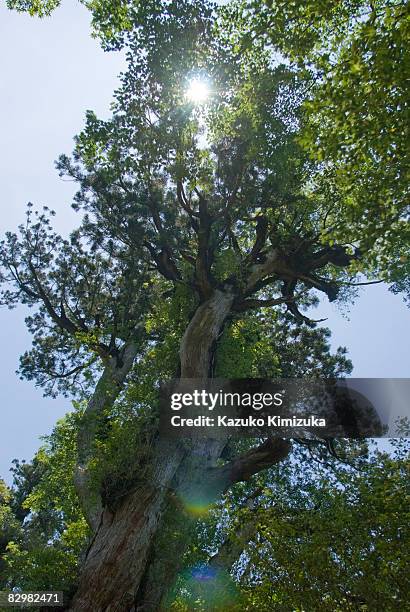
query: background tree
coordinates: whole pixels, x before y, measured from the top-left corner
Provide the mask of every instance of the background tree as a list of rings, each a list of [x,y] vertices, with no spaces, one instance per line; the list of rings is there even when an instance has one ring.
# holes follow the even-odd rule
[[[75,439],[76,431],[73,425],[73,418],[68,417],[58,424],[46,444],[38,452],[31,463],[24,463],[15,462],[13,469],[13,485],[9,493],[9,506],[8,511],[11,518],[6,525],[14,525],[13,531],[5,529],[2,550],[1,585],[5,588],[10,589],[15,587],[27,590],[51,589],[62,590],[69,595],[72,591],[78,575],[78,567],[89,533],[74,490],[72,479],[72,471],[75,461]]]
[[[369,244],[383,235],[384,226],[364,225],[360,198],[353,197],[348,207],[332,174],[310,159],[298,141],[307,120],[300,108],[306,97],[306,84],[299,71],[275,58],[263,39],[243,48],[244,27],[239,14],[217,9],[201,1],[157,2],[127,5],[127,26],[104,40],[106,46],[127,48],[128,69],[116,94],[113,117],[103,122],[89,111],[85,128],[77,138],[73,157],[62,156],[57,164],[61,173],[75,179],[80,186],[73,205],[84,213],[80,227],[66,241],[52,232],[48,212],[29,214],[18,235],[9,233],[2,245],[3,302],[10,307],[21,302],[35,308],[27,323],[34,336],[33,349],[22,358],[21,373],[44,387],[47,393],[76,391],[80,396],[74,473],[77,496],[92,535],[71,609],[105,609],[115,601],[116,610],[157,609],[164,605],[196,522],[188,510],[196,499],[208,507],[230,487],[287,458],[292,446],[280,439],[259,440],[251,449],[229,445],[229,440],[202,439],[193,447],[182,440],[166,440],[157,435],[158,403],[151,386],[165,375],[204,379],[216,373],[245,371],[244,362],[234,363],[232,347],[241,346],[254,376],[280,370],[280,360],[272,328],[279,320],[296,342],[285,350],[288,371],[292,371],[298,336],[313,341],[313,374],[321,374],[324,339],[305,310],[317,301],[317,291],[334,300],[350,286],[356,272],[370,270]],[[193,80],[207,81],[211,94],[206,104],[197,106],[184,94]],[[114,458],[139,455],[134,469],[116,490],[119,473]],[[343,355],[324,359],[328,373],[347,371]],[[117,411],[124,400],[129,409],[127,421]],[[339,233],[344,221],[355,240]],[[134,422],[139,422],[129,438],[124,426]],[[299,374],[306,372],[302,359],[294,365]],[[152,374],[132,386],[145,369]],[[259,341],[264,348],[261,358],[255,355]],[[268,343],[261,333],[271,325]],[[294,324],[306,325],[309,331],[295,330]],[[394,209],[389,220],[398,219]],[[151,388],[144,400],[142,391]]]
[[[285,463],[253,478],[250,483],[237,485],[210,514],[202,518],[188,553],[191,570],[180,576],[172,609],[183,610],[233,609],[238,610],[361,610],[406,608],[410,584],[407,575],[408,553],[405,518],[408,511],[407,496],[408,442],[394,440],[394,453],[388,455],[370,448],[366,454],[365,443],[338,441],[338,450],[343,452],[345,462],[325,454],[321,448],[309,449],[304,445],[295,447],[291,456]],[[314,461],[316,470],[307,469],[307,464]]]

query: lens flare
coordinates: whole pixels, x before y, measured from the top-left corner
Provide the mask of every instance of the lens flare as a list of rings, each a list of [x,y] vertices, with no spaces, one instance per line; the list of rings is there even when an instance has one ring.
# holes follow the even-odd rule
[[[198,518],[205,516],[208,513],[212,506],[212,504],[209,499],[206,495],[202,496],[198,495],[180,494],[180,499],[186,512],[192,516]]]
[[[185,603],[188,604],[188,608],[191,609],[190,604],[196,604],[201,603],[206,610],[211,610],[217,612],[226,612],[233,609],[237,610],[240,594],[236,585],[229,573],[221,569],[210,566],[206,564],[200,564],[186,569],[181,576],[183,583],[183,588]]]
[[[211,581],[216,579],[218,573],[216,569],[205,565],[200,565],[193,567],[190,571],[190,576],[195,580],[202,583]]]
[[[187,89],[186,93],[186,97],[188,101],[196,105],[204,104],[208,98],[210,94],[210,90],[209,85],[205,80],[198,78],[193,78],[190,82]]]

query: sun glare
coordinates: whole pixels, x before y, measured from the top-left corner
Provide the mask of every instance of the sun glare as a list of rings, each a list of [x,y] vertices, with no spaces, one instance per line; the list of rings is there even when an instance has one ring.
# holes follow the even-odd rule
[[[186,98],[192,103],[197,105],[202,104],[206,101],[210,94],[210,90],[209,86],[206,81],[198,78],[195,78],[190,81],[188,88],[186,92]]]

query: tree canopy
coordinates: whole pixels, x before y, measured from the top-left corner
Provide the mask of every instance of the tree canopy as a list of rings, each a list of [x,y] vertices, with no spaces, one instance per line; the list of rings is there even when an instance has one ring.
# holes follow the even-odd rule
[[[72,154],[59,157],[57,171],[79,184],[72,206],[82,215],[77,229],[66,239],[52,230],[52,210],[35,211],[29,203],[25,225],[5,236],[0,249],[2,304],[11,308],[22,304],[32,309],[25,322],[34,339],[31,349],[21,357],[20,374],[54,396],[61,392],[75,399],[75,411],[61,422],[30,464],[15,463],[15,487],[0,489],[4,586],[43,590],[52,587],[74,597],[74,609],[106,609],[116,585],[120,610],[129,610],[136,603],[149,608],[204,609],[203,593],[180,566],[195,566],[199,583],[211,576],[218,597],[219,576],[236,609],[388,609],[405,602],[403,503],[405,456],[370,455],[361,442],[262,440],[203,440],[193,447],[183,441],[165,442],[158,434],[158,383],[169,378],[245,377],[338,377],[350,374],[352,366],[343,347],[332,355],[328,342],[330,331],[317,326],[311,311],[321,298],[349,301],[364,278],[389,281],[396,292],[408,288],[408,215],[405,178],[407,158],[404,71],[407,55],[406,5],[399,2],[230,3],[220,6],[201,0],[89,3],[95,32],[106,49],[125,48],[128,64],[114,97],[112,117],[104,121],[89,110]],[[8,6],[45,17],[59,2],[9,2]],[[381,569],[380,587],[373,589],[366,578],[371,568]],[[208,94],[198,99],[187,94],[195,82]],[[393,557],[387,547],[397,544],[401,555]],[[348,528],[360,516],[360,531]]]

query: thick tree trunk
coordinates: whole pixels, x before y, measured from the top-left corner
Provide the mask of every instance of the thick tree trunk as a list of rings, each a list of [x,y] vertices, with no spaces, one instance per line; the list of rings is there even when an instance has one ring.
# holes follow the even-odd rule
[[[169,596],[178,573],[196,521],[192,506],[206,508],[217,500],[230,485],[239,480],[246,480],[258,471],[286,457],[291,447],[286,440],[271,440],[219,468],[217,462],[225,445],[225,440],[219,439],[201,438],[193,442],[158,438],[151,461],[150,481],[141,482],[140,487],[129,494],[114,511],[105,507],[89,548],[80,578],[79,587],[70,608],[74,612],[82,611],[105,612],[155,612],[169,609]],[[182,339],[180,355],[182,376],[201,379],[207,378],[215,344],[233,304],[233,293],[216,290],[212,296],[198,307]]]
[[[222,440],[201,439],[192,453],[188,454],[181,463],[174,479],[174,495],[168,512],[165,516],[158,534],[154,541],[146,574],[143,579],[136,598],[137,612],[148,612],[167,611],[172,600],[172,590],[183,561],[183,556],[189,543],[197,518],[191,509],[206,510],[209,505],[217,501],[224,492],[235,482],[248,479],[259,470],[279,462],[288,456],[291,446],[289,441],[280,439],[269,440],[222,467],[215,467],[215,461],[221,454],[224,444]],[[222,555],[225,561],[229,560],[228,555]],[[224,569],[229,571],[230,567],[225,564]],[[247,526],[243,526],[245,535]],[[213,562],[214,567],[218,564]]]
[[[193,445],[184,444],[183,440],[158,439],[154,451],[149,482],[141,482],[141,486],[128,495],[115,510],[104,509],[86,557],[78,589],[71,606],[71,611],[120,612],[155,612],[169,609],[169,596],[178,573],[196,521],[192,508],[200,506],[204,508],[216,501],[232,483],[249,478],[252,474],[286,457],[290,448],[289,443],[281,440],[269,441],[220,468],[216,465],[226,442],[222,439],[198,438]],[[198,307],[182,339],[180,352],[182,376],[201,379],[208,378],[212,356],[216,342],[231,309],[234,297],[232,292],[215,290],[212,296]]]
[[[145,571],[152,540],[160,524],[170,483],[184,455],[182,446],[173,441],[159,440],[156,447],[155,459],[150,482],[142,482],[140,487],[128,495],[114,512],[107,509],[102,513],[100,523],[91,542],[81,574],[79,587],[70,607],[73,611],[92,611],[99,612],[106,611],[127,612],[133,609],[136,593]]]
[[[168,609],[168,598],[181,565],[184,553],[190,541],[190,535],[197,519],[188,508],[201,506],[205,508],[217,500],[224,487],[222,482],[216,482],[208,477],[227,442],[220,439],[198,439],[180,464],[172,483],[173,495],[152,545],[149,563],[136,597],[136,611],[151,612]],[[215,290],[212,296],[198,307],[183,336],[180,349],[181,378],[205,379],[209,377],[213,353],[217,340],[232,306],[234,296],[230,287],[227,291]]]
[[[290,442],[280,439],[270,440],[220,468],[215,466],[215,459],[220,456],[223,446],[223,441],[202,438],[190,453],[173,442],[159,441],[157,449],[158,459],[151,483],[146,483],[127,497],[115,513],[105,510],[99,527],[91,544],[82,573],[80,585],[70,609],[74,611],[117,612],[156,612],[169,610],[170,596],[196,521],[196,516],[190,510],[190,506],[199,505],[205,508],[218,499],[228,487],[239,480],[245,480],[260,470],[284,459],[290,451]]]
[[[198,517],[198,512],[206,512],[207,508],[218,499],[226,487],[226,482],[223,477],[219,478],[214,476],[216,461],[220,456],[225,444],[225,440],[204,438],[197,440],[195,447],[182,461],[173,480],[173,492],[169,500],[169,505],[152,546],[149,564],[136,598],[137,611],[152,612],[169,609],[170,597],[177,575],[181,568],[184,554],[190,542]]]
[[[169,596],[178,573],[196,521],[192,508],[200,506],[205,509],[217,499],[234,482],[247,479],[260,470],[286,457],[290,448],[289,442],[278,439],[269,441],[219,468],[217,462],[227,441],[218,436],[218,439],[198,438],[195,442],[171,439],[158,439],[151,460],[150,480],[141,483],[139,488],[128,495],[115,510],[105,508],[89,548],[80,578],[79,587],[70,608],[73,612],[83,611],[104,612],[155,612],[169,609]],[[202,379],[207,378],[214,346],[233,303],[233,294],[216,290],[211,298],[199,306],[181,341],[181,375]]]
[[[224,441],[201,439],[187,452],[179,441],[159,440],[156,447],[151,480],[129,495],[113,513],[105,508],[88,551],[80,579],[79,587],[70,608],[73,612],[82,610],[126,612],[139,609],[158,610],[179,569],[179,563],[188,542],[186,535],[193,522],[184,511],[184,503],[204,494],[211,504],[216,498],[217,489],[207,490],[206,470],[214,466],[224,446]],[[231,309],[234,297],[232,291],[215,290],[212,296],[198,307],[182,338],[180,353],[182,378],[208,378],[212,355],[218,336]],[[172,502],[182,499],[181,516],[185,516],[185,526],[178,534],[176,541],[170,547],[170,541],[164,543],[164,536],[170,533],[170,517],[173,512]]]
[[[202,379],[207,378],[210,374],[210,369],[212,353],[216,342],[232,306],[234,299],[234,295],[232,289],[228,287],[227,291],[215,290],[212,296],[198,307],[185,332],[181,342],[180,352],[181,368],[181,378],[195,378]]]

